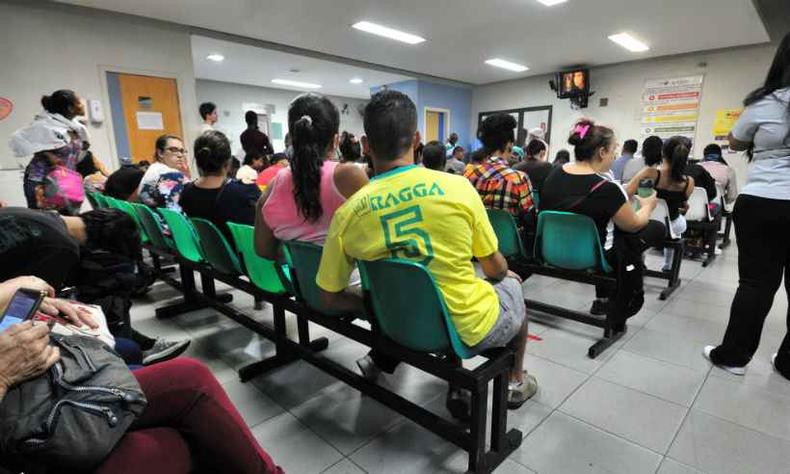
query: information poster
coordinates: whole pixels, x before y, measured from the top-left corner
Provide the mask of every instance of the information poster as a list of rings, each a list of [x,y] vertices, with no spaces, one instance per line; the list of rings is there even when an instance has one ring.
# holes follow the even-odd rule
[[[728,136],[743,111],[743,108],[734,108],[730,109],[717,109],[713,129],[714,141],[727,141]]]
[[[704,75],[695,75],[682,77],[646,81],[642,97],[641,130],[641,139],[651,135],[656,135],[663,139],[678,135],[693,139],[698,125],[699,107]]]

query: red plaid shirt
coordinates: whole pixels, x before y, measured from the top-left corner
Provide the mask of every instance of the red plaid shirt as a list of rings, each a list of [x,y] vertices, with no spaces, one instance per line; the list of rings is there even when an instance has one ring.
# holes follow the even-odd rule
[[[472,184],[480,195],[486,208],[502,209],[517,217],[522,217],[532,210],[534,205],[532,197],[532,187],[528,177],[522,172],[511,169],[506,162],[500,158],[492,156],[479,165],[467,166],[464,175]]]

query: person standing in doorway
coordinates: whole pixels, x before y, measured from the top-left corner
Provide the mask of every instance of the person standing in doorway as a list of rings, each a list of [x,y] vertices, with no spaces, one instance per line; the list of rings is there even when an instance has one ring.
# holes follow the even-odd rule
[[[199,105],[199,112],[203,122],[200,128],[200,132],[201,134],[205,132],[214,130],[214,125],[218,120],[218,113],[216,104],[212,102],[205,102]]]
[[[247,128],[240,136],[240,141],[243,149],[246,154],[253,154],[256,156],[267,156],[272,155],[274,151],[268,136],[259,129],[258,120],[258,114],[250,109],[245,114],[245,120],[247,124]]]
[[[747,183],[735,202],[734,219],[738,250],[739,285],[732,303],[729,322],[722,343],[718,346],[705,346],[704,356],[721,368],[736,375],[744,375],[748,365],[758,348],[765,321],[784,276],[785,289],[790,295],[790,280],[785,274],[790,266],[790,244],[787,239],[790,228],[790,33],[785,36],[780,44],[764,84],[747,96],[744,102],[745,109],[729,136],[730,148],[737,151],[747,151],[751,162]],[[790,379],[790,335],[786,335],[772,361],[774,368],[785,378]]]

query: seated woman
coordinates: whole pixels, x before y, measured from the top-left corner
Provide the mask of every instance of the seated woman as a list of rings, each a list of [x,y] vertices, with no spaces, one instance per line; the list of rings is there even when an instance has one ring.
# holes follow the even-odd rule
[[[277,258],[280,240],[298,240],[323,245],[334,213],[347,199],[368,182],[368,177],[362,168],[354,164],[342,164],[331,160],[338,145],[339,112],[333,103],[321,95],[310,93],[298,97],[291,103],[288,115],[290,133],[292,138],[293,154],[289,167],[281,169],[258,201],[255,226],[255,249],[260,256],[273,260]]]
[[[227,222],[253,225],[255,221],[255,205],[261,193],[256,184],[246,184],[226,177],[232,158],[229,139],[219,131],[209,131],[202,134],[194,143],[195,157],[201,176],[195,182],[187,184],[182,191],[179,203],[184,213],[191,217],[197,217],[209,220],[224,234],[229,243],[233,246],[233,240]]]
[[[606,314],[610,304],[614,304],[617,314],[627,318],[637,313],[644,302],[642,252],[649,247],[659,245],[664,236],[665,229],[660,223],[650,220],[650,216],[656,205],[656,195],[645,198],[635,196],[641,207],[639,211],[635,211],[629,202],[625,190],[619,185],[604,178],[602,174],[608,172],[614,160],[617,144],[614,132],[609,128],[596,125],[590,120],[582,119],[577,124],[568,141],[574,146],[575,162],[566,164],[553,170],[546,180],[541,198],[541,211],[566,211],[588,216],[595,222],[601,242],[604,246],[606,259],[614,269],[620,282],[620,291],[615,295],[606,294],[601,288],[596,288],[596,298],[591,309],[592,314]],[[624,329],[625,323],[623,318],[620,329]]]
[[[140,256],[140,238],[134,221],[122,211],[111,209],[102,209],[86,212],[77,217],[58,215],[52,212],[9,207],[0,209],[0,227],[4,241],[0,247],[0,281],[24,275],[33,275],[45,281],[59,291],[68,286],[74,286],[79,301],[102,306],[110,331],[114,336],[131,339],[142,348],[142,364],[148,365],[175,357],[187,349],[191,341],[170,341],[164,338],[150,338],[134,329],[130,321],[131,294],[140,283],[139,278],[135,273],[135,263]]]
[[[148,401],[148,405],[94,473],[140,473],[236,472],[270,474],[283,472],[260,446],[221,386],[206,366],[195,360],[182,358],[132,372]],[[27,321],[3,329],[0,333],[0,405],[9,389],[19,384],[41,376],[61,358],[58,348],[49,344],[49,327],[45,324],[37,324]],[[0,314],[4,312],[16,290],[22,288],[44,290],[45,283],[31,276],[0,282]],[[35,464],[37,459],[31,458],[30,462]],[[4,424],[12,420],[0,420]],[[4,463],[0,454],[0,466]]]
[[[721,186],[724,191],[723,201],[727,204],[733,204],[737,198],[738,192],[737,180],[734,169],[723,159],[721,146],[714,144],[710,144],[704,148],[704,157],[701,166],[714,178],[715,182]]]
[[[174,135],[162,135],[156,139],[155,148],[154,163],[147,169],[139,185],[138,192],[140,201],[150,207],[156,208],[162,207],[175,210],[180,210],[179,201],[183,186],[189,182],[187,158],[187,152],[181,139]]]
[[[661,163],[662,156],[661,153],[663,142],[661,138],[657,136],[649,136],[643,141],[642,148],[642,158],[635,157],[627,162],[623,171],[621,183],[627,183],[645,167],[655,167]]]
[[[658,168],[645,168],[627,183],[626,189],[629,196],[635,196],[642,180],[649,180],[656,191],[657,198],[666,200],[670,222],[673,233],[680,235],[686,231],[687,225],[684,216],[687,206],[687,201],[694,189],[694,179],[684,174],[691,146],[690,140],[680,136],[674,136],[665,142],[662,149],[662,165]],[[670,270],[674,253],[674,249],[665,248],[662,271],[666,272]]]
[[[553,169],[552,165],[546,161],[547,153],[547,146],[545,142],[541,140],[535,139],[528,143],[526,150],[526,156],[525,160],[515,165],[513,169],[519,171],[526,173],[534,189],[539,193],[541,192],[546,178]]]

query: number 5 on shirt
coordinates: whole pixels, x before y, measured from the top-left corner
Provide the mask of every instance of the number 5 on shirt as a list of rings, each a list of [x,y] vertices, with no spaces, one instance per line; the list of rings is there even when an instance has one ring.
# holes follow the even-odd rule
[[[430,236],[420,225],[423,221],[422,212],[420,206],[416,205],[401,210],[383,215],[380,218],[384,233],[386,246],[390,251],[393,258],[397,258],[399,253],[405,258],[418,261],[426,267],[433,259],[434,254]],[[421,252],[420,244],[425,250]]]

